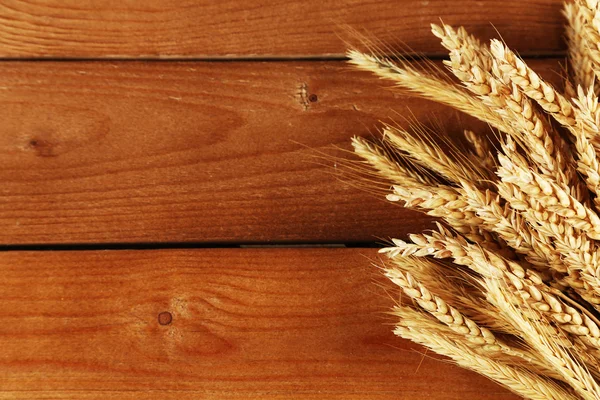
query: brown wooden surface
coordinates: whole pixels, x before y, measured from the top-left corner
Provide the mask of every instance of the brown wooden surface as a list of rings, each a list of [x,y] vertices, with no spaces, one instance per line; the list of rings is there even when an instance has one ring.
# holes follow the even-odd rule
[[[485,39],[496,36],[496,28],[508,43],[523,53],[536,54],[563,50],[562,0],[510,0],[501,2],[492,0],[400,0],[379,0],[375,1],[347,0],[268,1],[262,0],[240,1],[209,1],[154,0],[138,1],[106,0],[3,0],[0,4],[0,57],[50,57],[69,58],[126,57],[130,58],[267,56],[284,57],[342,55],[346,47],[338,35],[339,27],[346,24],[358,30],[365,30],[391,43],[402,42],[417,51],[435,53],[442,51],[437,39],[429,33],[429,24],[442,18],[447,23],[465,25],[469,30]]]
[[[500,32],[509,45],[525,55],[554,55],[564,52],[561,0],[498,1],[480,0],[183,1],[179,0],[0,0],[0,223],[0,245],[63,245],[71,251],[0,251],[0,400],[114,399],[171,400],[202,399],[513,399],[510,394],[488,380],[461,369],[391,334],[393,321],[386,313],[394,303],[381,286],[384,282],[369,260],[378,257],[374,249],[230,249],[142,250],[141,242],[156,246],[268,243],[282,244],[364,242],[421,231],[432,225],[419,214],[405,211],[346,184],[339,164],[314,157],[320,152],[345,159],[352,135],[366,135],[394,111],[422,120],[439,119],[451,137],[468,121],[437,105],[382,89],[388,85],[333,60],[345,52],[343,25],[369,32],[391,46],[402,43],[416,51],[434,55],[445,54],[428,25],[439,20],[466,27],[485,41]],[[111,243],[130,243],[141,250],[81,251],[81,242],[103,249]],[[532,63],[547,77],[556,78],[556,59]],[[189,59],[194,62],[140,62],[144,59]],[[278,62],[239,61],[244,59],[273,58]],[[67,62],[37,62],[39,58],[71,60]],[[237,62],[198,62],[209,59],[225,59]],[[298,58],[316,58],[330,61],[302,61]]]
[[[352,135],[366,135],[377,127],[377,120],[411,112],[421,121],[436,118],[448,126],[447,135],[458,133],[457,122],[468,120],[434,104],[384,89],[390,86],[366,73],[356,73],[342,62],[230,63],[4,63],[0,64],[0,131],[0,240],[1,244],[163,242],[246,243],[275,242],[339,242],[374,241],[392,236],[399,237],[432,226],[421,214],[403,209],[346,184],[334,162],[314,159],[319,150],[344,159],[351,156],[333,146],[348,149]],[[533,61],[534,67],[544,75],[556,78],[557,61]]]
[[[0,349],[0,398],[5,399],[339,399],[508,399],[513,397],[484,378],[422,354],[422,349],[391,335],[392,318],[384,314],[394,303],[379,285],[379,271],[368,262],[378,257],[374,249],[206,249],[200,250],[40,252],[7,252],[0,257]],[[158,315],[167,311],[173,316],[170,324],[160,325]]]

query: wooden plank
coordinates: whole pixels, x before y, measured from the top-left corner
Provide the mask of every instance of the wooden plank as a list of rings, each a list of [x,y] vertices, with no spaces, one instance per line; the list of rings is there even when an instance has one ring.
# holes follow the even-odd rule
[[[362,242],[402,236],[431,226],[429,220],[351,186],[333,161],[316,161],[314,156],[320,151],[347,159],[350,137],[376,130],[377,120],[411,112],[420,120],[437,118],[448,127],[448,136],[460,131],[456,125],[467,120],[437,105],[387,90],[381,81],[336,62],[236,63],[33,63],[1,62],[0,107],[0,244],[164,242],[245,243],[334,242]],[[549,77],[559,68],[555,61],[534,61],[534,67]]]
[[[502,399],[515,398],[488,380],[427,355],[415,345],[392,336],[392,319],[384,314],[394,303],[377,283],[380,274],[366,259],[378,257],[373,249],[208,249],[200,250],[38,252],[5,252],[0,259],[0,306],[0,398],[11,399],[305,399]]]
[[[221,57],[269,57],[341,55],[346,48],[339,35],[340,26],[347,25],[359,30],[365,30],[391,43],[403,42],[416,51],[432,53],[443,52],[438,42],[429,32],[429,24],[442,18],[446,23],[463,25],[486,40],[497,35],[496,28],[507,42],[523,53],[544,53],[564,50],[563,35],[562,0],[509,0],[501,2],[490,0],[409,0],[395,1],[323,0],[291,1],[255,0],[241,2],[233,0],[216,2],[208,0],[196,1],[162,0],[132,1],[110,0],[97,1],[59,0],[5,0],[0,3],[0,57],[118,58]]]

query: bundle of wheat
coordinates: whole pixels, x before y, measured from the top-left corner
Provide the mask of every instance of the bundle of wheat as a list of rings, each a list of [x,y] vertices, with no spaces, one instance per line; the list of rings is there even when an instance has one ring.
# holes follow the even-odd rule
[[[387,199],[440,218],[437,232],[410,235],[410,241],[392,239],[392,245],[382,250],[389,258],[384,267],[386,276],[412,301],[398,303],[393,312],[400,319],[394,332],[453,359],[458,364],[486,376],[528,399],[600,399],[600,104],[600,1],[578,0],[565,6],[570,66],[564,89],[559,90],[546,82],[498,39],[485,46],[462,28],[432,25],[432,31],[451,55],[445,64],[453,76],[432,68],[417,69],[407,60],[388,58],[373,45],[366,52],[353,49],[347,52],[351,63],[416,94],[450,106],[487,123],[498,143],[492,144],[488,136],[465,130],[463,139],[471,147],[467,153],[449,145],[440,146],[428,130],[419,124],[412,131],[385,124],[380,140],[352,139],[355,152],[364,159],[363,164],[388,183]]]

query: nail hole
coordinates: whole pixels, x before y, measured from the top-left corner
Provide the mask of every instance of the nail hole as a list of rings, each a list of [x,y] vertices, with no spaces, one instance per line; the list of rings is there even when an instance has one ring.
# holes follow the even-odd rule
[[[311,94],[308,99],[309,99],[310,102],[314,102],[313,103],[318,101],[318,96],[315,94]]]
[[[167,312],[161,312],[158,316],[158,321],[160,325],[169,325],[172,321],[172,317],[171,313]]]

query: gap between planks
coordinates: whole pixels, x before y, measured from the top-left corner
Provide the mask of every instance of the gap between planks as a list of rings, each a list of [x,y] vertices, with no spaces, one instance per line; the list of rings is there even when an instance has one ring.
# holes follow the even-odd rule
[[[300,62],[329,61],[333,62],[340,61],[347,61],[348,59],[345,54],[339,54],[307,55],[279,55],[267,56],[263,55],[251,56],[209,56],[201,57],[193,56],[187,57],[183,56],[139,57],[97,57],[93,58],[77,57],[0,57],[0,62],[30,62],[34,63],[55,62],[75,63],[84,62],[155,62],[159,63],[170,62]],[[566,57],[565,51],[547,51],[545,52],[526,52],[520,53],[520,56],[527,59],[545,59],[562,58]],[[402,53],[401,57],[413,61],[418,61],[424,59],[436,61],[448,59],[447,54],[433,53],[416,53]],[[386,57],[393,58],[397,58],[399,54],[387,54]]]
[[[197,249],[307,249],[330,248],[363,248],[365,249],[382,247],[382,243],[374,242],[330,243],[205,243],[199,242],[189,243],[185,242],[181,243],[167,243],[154,242],[152,243],[99,243],[45,244],[41,243],[37,244],[15,245],[0,245],[0,252],[31,251],[86,251],[109,250],[121,251],[138,250]]]

